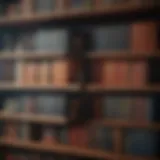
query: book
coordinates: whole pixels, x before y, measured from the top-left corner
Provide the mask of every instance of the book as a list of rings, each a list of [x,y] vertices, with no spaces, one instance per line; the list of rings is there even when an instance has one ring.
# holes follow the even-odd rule
[[[25,140],[29,140],[30,136],[30,127],[28,123],[19,123],[18,126],[17,130],[18,134],[17,132],[18,139]]]
[[[0,63],[0,82],[4,82],[5,83],[9,82],[10,83],[14,83],[15,77],[15,67],[16,69],[14,62],[10,60],[1,60]]]
[[[147,80],[146,82],[147,76],[147,64],[145,62],[141,62],[141,61],[139,62],[134,62],[133,65],[132,63],[130,67],[131,67],[130,75],[131,75],[130,79],[131,85],[130,83],[131,87],[137,87],[135,88],[146,86],[147,84]]]
[[[86,127],[82,126],[76,126],[69,128],[68,132],[69,142],[70,144],[76,146],[85,148],[88,147],[89,141],[88,129]]]
[[[109,119],[116,120],[114,119],[119,120],[130,120],[132,108],[132,99],[130,97],[126,96],[109,96],[105,97],[103,105],[103,111],[104,115],[103,116],[108,118]]]
[[[52,84],[58,86],[66,86],[68,85],[69,75],[69,65],[68,61],[64,60],[56,60],[58,61],[54,61],[52,65],[52,80],[53,78]],[[60,73],[62,74],[59,74]]]
[[[35,32],[33,40],[34,44],[35,51],[39,53],[50,52],[55,53],[53,54],[63,55],[67,52],[68,46],[68,31],[64,28],[60,29],[44,29],[38,30]]]
[[[89,142],[90,142],[89,146],[92,148],[103,149],[103,150],[112,151],[113,149],[113,140],[112,131],[113,133],[112,129],[105,127],[101,125],[92,125],[90,129],[90,133],[89,140],[90,138]]]
[[[40,84],[43,85],[48,85],[49,83],[49,66],[47,61],[43,61],[45,62],[41,62],[39,65],[40,69]]]
[[[19,112],[20,108],[19,104],[18,103],[18,99],[16,98],[7,98],[4,103],[3,106],[3,112],[6,114],[12,114],[18,112]]]
[[[116,87],[116,75],[117,67],[115,62],[108,61],[104,63],[102,69],[102,85],[106,86],[110,88]]]
[[[5,123],[3,130],[3,136],[8,139],[14,140],[18,138],[17,131],[17,125],[13,123]]]
[[[117,80],[115,84],[115,86],[122,88],[128,87],[130,82],[129,75],[129,64],[127,62],[123,61],[118,61],[120,62],[115,62],[115,68],[116,66],[115,73],[116,71],[115,75],[116,77],[115,79]]]
[[[42,137],[41,142],[43,143],[50,144],[54,144],[59,142],[57,141],[59,141],[57,136],[56,129],[51,127],[52,126],[47,127],[49,126],[44,126],[42,130]]]
[[[34,11],[37,12],[51,12],[55,10],[56,8],[56,1],[58,0],[46,0],[45,2],[42,0],[35,0],[33,6]]]
[[[94,44],[92,45],[94,46],[93,50],[96,51],[103,51],[110,50],[108,51],[119,50],[125,50],[129,49],[130,45],[129,43],[130,33],[130,29],[129,25],[125,24],[127,25],[118,24],[120,25],[113,25],[103,26],[99,26],[93,27],[92,35]]]
[[[92,7],[93,3],[93,0],[84,0],[86,1],[80,0],[71,0],[70,5],[71,3],[71,8],[84,8],[82,9],[87,8],[88,8]]]
[[[125,144],[124,148],[126,153],[129,154],[137,155],[142,156],[156,156],[158,153],[158,133],[145,130],[141,129],[129,129],[131,130],[126,130],[125,135],[125,139],[124,144]]]
[[[55,115],[53,116],[65,116],[65,109],[66,101],[66,97],[62,95],[44,95],[46,96],[41,95],[43,96],[39,96],[37,97],[38,109],[38,113],[43,114],[45,114],[49,116],[49,115],[51,116]]]
[[[131,34],[132,32],[131,47],[134,54],[149,54],[153,53],[156,49],[158,44],[157,39],[158,41],[157,32],[157,26],[155,22],[150,21],[146,22],[141,22],[133,23],[131,28],[132,28]]]
[[[137,96],[139,97],[134,97],[132,98],[133,100],[132,106],[133,104],[132,110],[132,114],[131,119],[140,123],[151,122],[154,120],[154,108],[153,99],[149,97],[143,97],[143,96],[141,97]]]

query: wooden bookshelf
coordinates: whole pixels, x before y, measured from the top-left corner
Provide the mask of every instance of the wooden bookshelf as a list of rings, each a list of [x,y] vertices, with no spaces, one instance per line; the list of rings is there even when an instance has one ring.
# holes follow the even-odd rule
[[[6,139],[2,137],[0,139],[0,144],[6,146],[19,148],[32,150],[36,150],[46,152],[53,152],[61,154],[65,154],[75,156],[81,157],[96,158],[114,159],[115,155],[114,155],[111,153],[107,153],[107,152],[94,149],[81,148],[68,145],[58,144],[51,145],[47,144],[44,148],[44,144],[42,143],[35,142],[29,141],[9,140]]]
[[[11,121],[25,122],[36,123],[43,124],[47,124],[47,125],[49,124],[64,125],[67,123],[67,119],[65,117],[55,116],[38,115],[33,114],[19,113],[9,114],[4,112],[0,112],[0,120]]]

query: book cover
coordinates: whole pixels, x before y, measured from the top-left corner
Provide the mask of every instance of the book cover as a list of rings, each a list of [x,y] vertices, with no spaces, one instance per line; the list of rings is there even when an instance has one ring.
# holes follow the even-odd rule
[[[156,49],[158,44],[157,39],[158,41],[157,32],[157,27],[155,22],[149,21],[147,22],[139,22],[132,24],[132,30],[131,32],[132,34],[131,47],[134,54],[149,54],[153,53]]]
[[[93,28],[93,36],[92,34],[94,44],[92,45],[94,46],[93,50],[95,51],[110,50],[110,51],[117,50],[124,50],[129,49],[130,45],[129,46],[129,41],[130,29],[128,25],[110,25],[106,26],[97,26]]]
[[[124,142],[125,146],[124,148],[126,153],[129,154],[137,155],[142,156],[156,156],[158,152],[158,133],[145,130],[139,129],[129,129],[131,130],[126,130],[125,135],[125,140]]]

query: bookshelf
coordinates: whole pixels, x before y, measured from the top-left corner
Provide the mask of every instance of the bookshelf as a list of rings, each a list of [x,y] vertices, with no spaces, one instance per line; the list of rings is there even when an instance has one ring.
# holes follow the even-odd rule
[[[160,26],[158,21],[154,19],[148,18],[126,21],[122,18],[122,25],[119,20],[113,23],[109,17],[116,17],[117,14],[124,17],[130,14],[135,15],[148,15],[149,12],[156,13],[158,9],[159,2],[148,0],[144,1],[136,0],[120,0],[114,3],[110,0],[106,3],[101,0],[85,0],[74,2],[71,0],[46,0],[45,4],[40,0],[20,0],[2,4],[5,9],[0,18],[0,27],[5,32],[0,34],[0,64],[4,70],[0,70],[0,74],[4,75],[0,79],[0,147],[5,148],[5,152],[0,154],[5,156],[4,160],[9,160],[8,155],[14,159],[13,153],[16,148],[17,157],[23,160],[18,156],[26,152],[23,156],[45,154],[51,154],[58,157],[57,159],[87,159],[130,160],[134,159],[139,160],[158,160],[160,157],[155,151],[160,144],[159,142],[160,120],[157,118],[160,113],[158,107],[160,103],[155,97],[160,96],[160,79],[153,83],[146,81],[156,76],[147,71],[153,72],[155,68],[150,71],[152,67],[150,63],[153,59],[159,60],[160,42],[158,35],[158,28],[160,31]],[[69,24],[66,28],[62,26],[56,29],[46,28],[40,29],[41,25],[46,26],[54,21],[64,24],[72,20],[77,22],[88,21],[86,26],[80,27],[72,33],[73,27]],[[90,19],[98,18],[106,16],[107,23],[90,25]],[[135,145],[140,145],[139,152],[134,147]],[[142,145],[146,146],[150,144],[150,148],[143,149]],[[34,24],[38,24],[33,30],[31,26]],[[151,114],[156,111],[156,119]],[[88,39],[86,32],[92,34]],[[121,109],[114,108],[116,106],[121,107]],[[141,141],[137,144],[135,141]],[[53,8],[49,4],[53,4]],[[151,110],[155,107],[155,111]]]

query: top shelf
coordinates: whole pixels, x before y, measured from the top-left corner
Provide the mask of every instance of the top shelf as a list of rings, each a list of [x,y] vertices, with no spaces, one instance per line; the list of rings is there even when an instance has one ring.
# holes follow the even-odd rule
[[[125,5],[116,5],[109,7],[101,8],[103,7],[98,8],[94,8],[86,9],[85,8],[79,9],[69,9],[56,11],[52,12],[44,13],[29,13],[25,15],[17,16],[17,15],[1,17],[0,20],[0,25],[16,25],[21,23],[44,22],[52,20],[60,20],[78,18],[85,18],[94,16],[107,15],[111,15],[117,13],[123,13],[121,14],[128,13],[133,13],[149,11],[155,8],[151,4],[150,6],[146,6],[131,4],[127,4]]]

